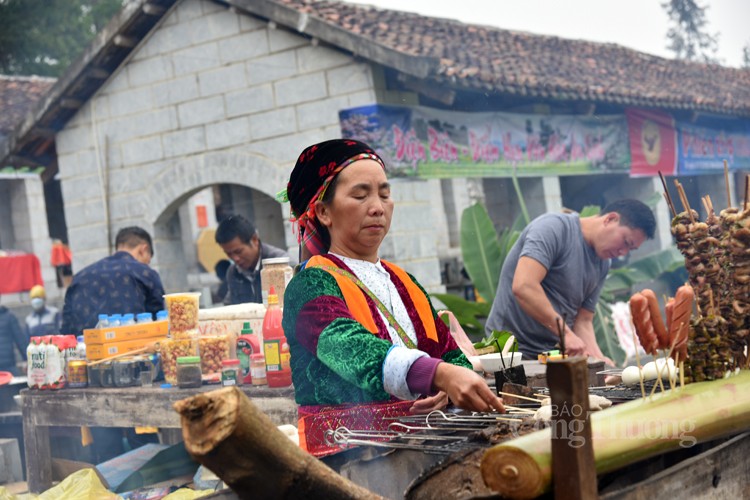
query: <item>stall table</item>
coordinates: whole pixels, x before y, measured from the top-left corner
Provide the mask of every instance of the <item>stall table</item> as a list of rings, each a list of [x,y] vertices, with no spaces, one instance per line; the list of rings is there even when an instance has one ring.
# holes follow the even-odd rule
[[[152,387],[63,389],[56,391],[27,389],[21,392],[23,399],[22,411],[23,417],[23,429],[28,487],[30,492],[39,493],[52,486],[52,463],[50,447],[49,428],[59,426],[122,427],[147,426],[170,429],[180,428],[180,416],[171,408],[174,402],[194,395],[199,392],[206,392],[221,387],[216,384],[195,389],[185,389]],[[276,389],[254,386],[243,386],[243,390],[253,402],[277,424],[297,424],[297,411],[293,387]]]

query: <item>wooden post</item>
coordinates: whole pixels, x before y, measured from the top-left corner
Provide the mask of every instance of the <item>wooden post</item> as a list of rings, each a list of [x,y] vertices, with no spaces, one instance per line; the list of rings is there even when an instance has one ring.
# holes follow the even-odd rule
[[[547,363],[547,376],[553,408],[552,435],[552,465],[555,499],[598,499],[596,472],[589,415],[587,358],[583,357],[575,357]]]

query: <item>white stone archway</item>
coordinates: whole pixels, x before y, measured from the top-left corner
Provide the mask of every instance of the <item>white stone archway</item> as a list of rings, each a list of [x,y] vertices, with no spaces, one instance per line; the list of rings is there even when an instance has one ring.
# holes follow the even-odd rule
[[[273,199],[278,191],[286,186],[290,169],[279,167],[267,159],[257,155],[244,154],[240,152],[220,152],[195,155],[173,162],[161,170],[143,196],[144,205],[143,219],[149,223],[153,232],[156,253],[154,263],[161,276],[167,291],[191,289],[188,277],[191,273],[190,265],[185,256],[180,220],[176,215],[178,209],[190,196],[207,187],[218,184],[231,184],[244,186]],[[282,225],[288,248],[295,245],[288,222],[284,222],[287,208],[282,208],[280,203],[269,203],[267,210],[279,210],[272,215],[276,223]]]

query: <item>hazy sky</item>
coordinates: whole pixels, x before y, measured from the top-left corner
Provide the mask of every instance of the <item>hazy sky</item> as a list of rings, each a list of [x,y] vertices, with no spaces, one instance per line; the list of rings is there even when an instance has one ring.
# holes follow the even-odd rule
[[[661,5],[666,0],[414,0],[344,0],[352,3],[367,4],[389,9],[416,12],[424,15],[454,19],[461,21],[541,34],[555,35],[567,38],[616,43],[641,51],[670,58],[674,55],[666,49],[667,41],[668,17]],[[718,56],[725,65],[739,67],[742,62],[742,48],[750,43],[750,0],[699,0],[700,5],[709,5],[707,13],[709,33],[720,33]]]

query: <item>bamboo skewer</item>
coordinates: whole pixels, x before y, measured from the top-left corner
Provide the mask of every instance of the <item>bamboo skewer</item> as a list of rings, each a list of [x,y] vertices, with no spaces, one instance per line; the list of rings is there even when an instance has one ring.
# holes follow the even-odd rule
[[[510,418],[496,417],[496,420],[499,421],[515,423],[519,423],[519,419],[515,418]]]
[[[748,200],[750,188],[750,175],[746,175],[745,178],[745,189],[743,207],[743,211],[747,211]]]
[[[155,353],[159,346],[159,342],[155,342],[147,345],[141,348],[128,352],[122,353],[98,360],[94,361],[88,361],[88,366],[98,365],[98,364],[117,359],[124,357],[131,356],[143,353],[153,349]]]
[[[695,223],[695,219],[692,213],[692,210],[690,206],[686,195],[682,186],[677,179],[674,180],[675,184],[677,188],[682,204],[686,211],[692,223]]]
[[[701,198],[701,200],[703,204],[707,214],[707,216],[711,213],[709,207],[709,205],[707,201],[705,196]]]
[[[515,394],[508,393],[500,391],[497,391],[498,394],[501,395],[513,397],[524,400],[531,401],[537,403],[541,402],[540,401],[539,399],[533,398],[528,397]]]
[[[516,412],[521,413],[535,414],[536,412],[535,410],[531,410],[524,408],[517,407],[505,404],[504,406],[506,410],[512,410]]]
[[[642,368],[640,361],[639,350],[638,348],[639,344],[638,340],[636,336],[635,327],[631,316],[630,321],[631,325],[631,329],[634,345],[636,358],[636,362],[639,369],[639,378],[642,397],[645,400],[645,390],[643,377]]]
[[[677,215],[673,202],[669,193],[666,181],[664,176],[661,171],[658,171],[664,190],[664,196],[669,207],[673,215],[673,217]]]
[[[730,189],[729,180],[728,163],[726,159],[723,161],[724,169],[724,175],[725,183],[727,198],[727,207],[731,207],[732,206]]]

